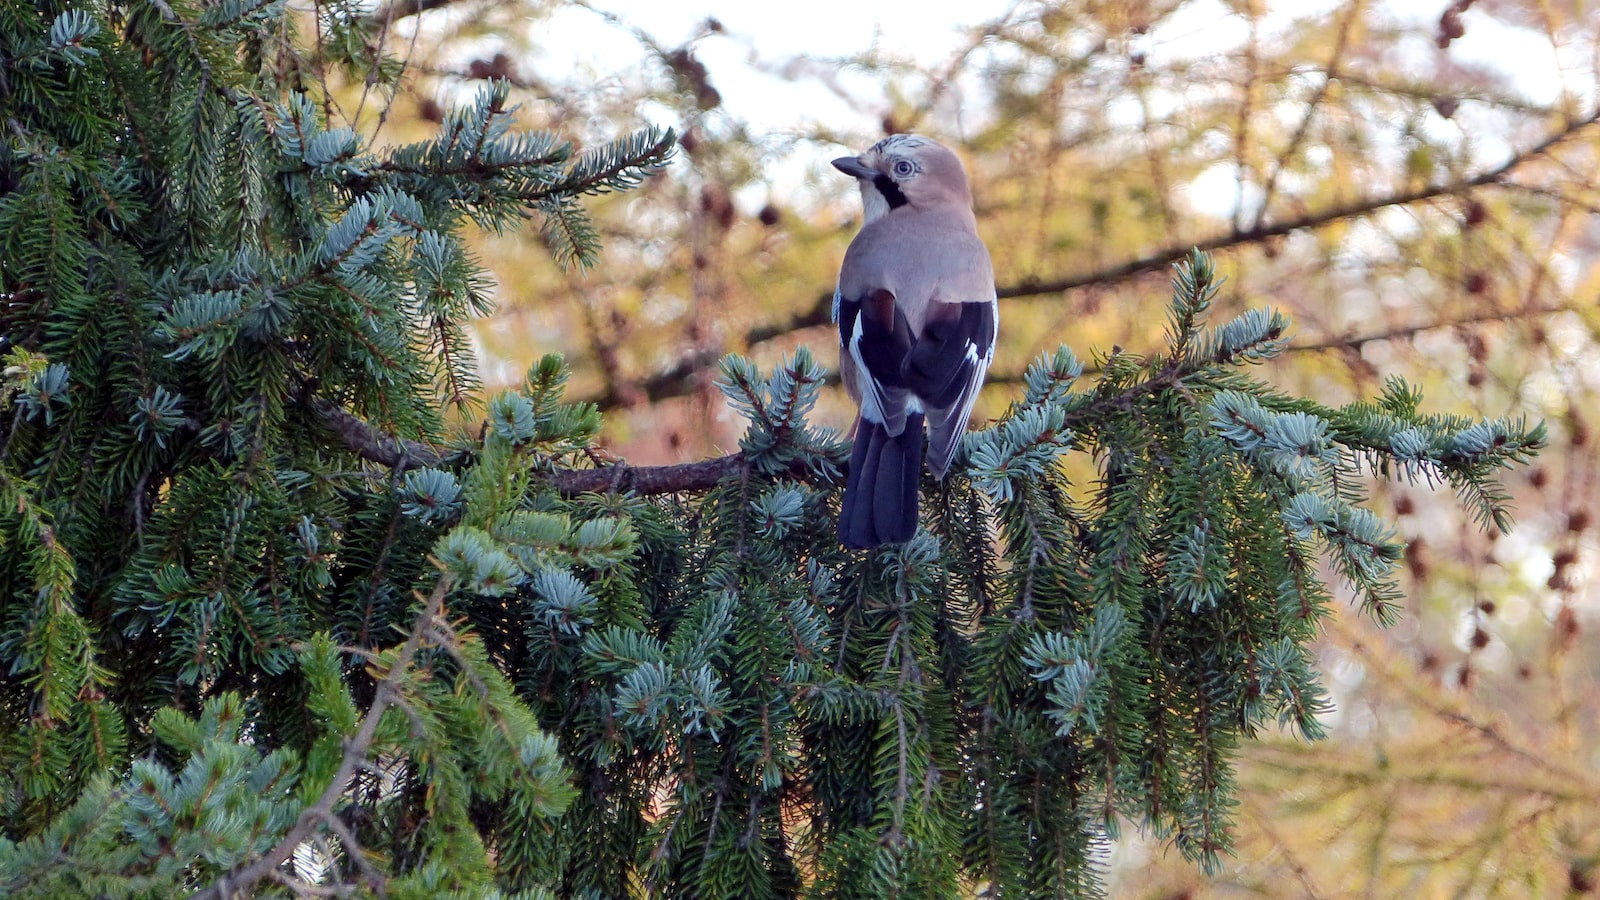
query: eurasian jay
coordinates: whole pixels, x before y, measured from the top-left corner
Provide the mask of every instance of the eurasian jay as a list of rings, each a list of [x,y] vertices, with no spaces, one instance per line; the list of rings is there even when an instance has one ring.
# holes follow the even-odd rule
[[[835,159],[831,165],[858,180],[864,208],[863,225],[847,249],[833,301],[841,342],[841,373],[846,390],[859,407],[850,468],[839,520],[839,538],[846,547],[865,548],[910,540],[916,529],[925,417],[930,432],[927,462],[936,479],[944,477],[967,423],[992,356],[997,332],[997,301],[990,257],[977,232],[970,191],[960,159],[946,147],[918,135],[901,134],[888,137],[858,156]]]

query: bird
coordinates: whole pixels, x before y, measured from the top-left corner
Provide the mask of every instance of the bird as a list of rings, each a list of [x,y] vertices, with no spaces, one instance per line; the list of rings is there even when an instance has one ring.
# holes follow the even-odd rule
[[[846,548],[865,549],[911,540],[916,531],[925,421],[929,432],[927,464],[935,478],[942,479],[948,470],[991,361],[998,330],[998,308],[991,258],[978,234],[968,180],[959,157],[943,145],[920,135],[895,133],[860,154],[832,160],[832,166],[857,180],[863,204],[862,226],[846,250],[833,300],[833,316],[840,336],[840,371],[846,391],[858,407],[849,472],[838,521],[838,539]]]

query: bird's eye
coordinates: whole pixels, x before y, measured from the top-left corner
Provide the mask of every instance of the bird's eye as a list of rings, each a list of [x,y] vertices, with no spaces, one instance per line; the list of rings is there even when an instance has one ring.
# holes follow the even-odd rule
[[[910,161],[902,159],[895,162],[893,166],[893,174],[898,177],[904,178],[913,175],[915,171],[915,166]]]

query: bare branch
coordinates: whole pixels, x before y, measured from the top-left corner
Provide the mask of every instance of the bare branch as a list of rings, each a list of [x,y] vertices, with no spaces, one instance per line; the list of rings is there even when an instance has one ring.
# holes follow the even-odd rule
[[[402,471],[409,468],[438,466],[444,458],[437,450],[419,442],[398,438],[380,430],[329,400],[318,398],[311,401],[312,408],[322,423],[335,433],[345,447],[362,459]]]
[[[1289,141],[1277,156],[1262,191],[1262,198],[1253,220],[1252,229],[1261,228],[1275,195],[1279,179],[1287,169],[1290,161],[1301,149],[1316,117],[1321,111],[1330,87],[1341,78],[1344,58],[1352,26],[1363,10],[1360,3],[1350,5],[1340,20],[1336,40],[1325,69],[1325,74],[1314,94],[1305,105],[1305,111]]]
[[[1388,207],[1405,206],[1459,194],[1487,185],[1504,184],[1514,170],[1600,122],[1600,107],[1585,117],[1573,120],[1535,145],[1512,156],[1501,165],[1467,178],[1334,206],[1292,218],[1231,231],[1202,240],[1176,243],[1120,264],[1048,280],[1028,279],[996,290],[1001,299],[1023,298],[1064,292],[1084,287],[1108,285],[1167,268],[1195,248],[1212,253],[1368,215]],[[636,394],[613,390],[595,401],[603,410],[623,406],[640,394],[649,403],[693,392],[688,380],[716,362],[721,354],[694,352],[686,355],[670,368],[640,381]],[[811,307],[791,315],[788,319],[751,328],[745,333],[745,346],[761,344],[802,329],[827,325],[831,320],[832,293],[821,295]]]
[[[1254,228],[1233,231],[1204,240],[1172,245],[1113,267],[1047,281],[1029,280],[997,291],[1002,299],[1057,293],[1081,287],[1111,283],[1168,267],[1194,249],[1212,252],[1308,229],[1315,229],[1347,219],[1361,217],[1391,206],[1405,206],[1465,192],[1473,188],[1498,183],[1518,167],[1550,150],[1600,121],[1600,108],[1583,118],[1572,121],[1533,147],[1514,155],[1501,165],[1468,178],[1336,206]]]
[[[1457,318],[1397,327],[1367,334],[1326,338],[1303,344],[1291,344],[1288,350],[1302,352],[1335,349],[1358,349],[1366,343],[1409,337],[1428,332],[1465,326],[1530,318],[1574,310],[1576,306],[1561,304],[1559,305],[1532,307],[1510,311],[1488,310]]]
[[[662,466],[629,466],[625,463],[603,469],[563,470],[550,474],[549,479],[563,497],[592,492],[630,493],[641,496],[710,490],[726,478],[742,471],[746,462],[742,453],[736,453],[691,463]]]
[[[395,0],[385,6],[375,9],[368,18],[369,23],[378,26],[386,26],[394,22],[437,8],[444,7],[460,0]]]
[[[592,492],[631,493],[642,496],[710,490],[723,479],[740,471],[746,462],[741,452],[692,463],[663,466],[630,466],[625,463],[606,468],[557,470],[545,476],[563,497]],[[325,399],[311,401],[316,414],[348,450],[367,461],[402,471],[408,468],[439,466],[445,462],[445,456],[427,445],[389,435],[352,413]]]
[[[605,468],[557,470],[544,475],[558,493],[568,497],[586,493],[629,493],[640,496],[706,491],[742,471],[747,461],[741,452],[689,463],[658,466],[632,466],[622,463]],[[327,400],[317,399],[312,403],[321,421],[359,458],[394,469],[442,465],[445,456],[422,443],[393,437]],[[1421,333],[1464,326],[1535,317],[1571,310],[1570,305],[1553,305],[1509,311],[1489,310],[1458,318],[1407,325],[1365,334],[1328,337],[1290,345],[1287,352],[1308,352],[1333,349],[1355,349],[1372,342],[1411,337]],[[993,385],[1022,383],[1022,373],[991,373],[986,381]],[[658,385],[651,379],[650,397],[674,395],[663,375]],[[1093,366],[1083,373],[1090,376],[1098,372]]]
[[[1285,348],[1284,353],[1301,353],[1331,350],[1358,350],[1367,343],[1408,338],[1430,332],[1498,322],[1506,322],[1576,310],[1578,306],[1569,304],[1558,304],[1547,306],[1532,306],[1509,311],[1491,309],[1455,318],[1415,323],[1362,334],[1349,334],[1316,338],[1303,342],[1296,340]],[[991,373],[985,378],[985,383],[991,385],[1019,384],[1024,382],[1024,374],[1011,372]],[[1102,369],[1099,365],[1086,365],[1081,375],[1092,377],[1101,373]]]
[[[331,815],[325,821],[342,844],[346,855],[356,867],[370,888],[381,895],[387,880],[384,874],[380,871],[367,859],[363,850],[353,832],[339,817]],[[363,757],[361,764],[366,768],[366,761]]]
[[[558,469],[540,474],[564,497],[587,493],[630,493],[640,497],[711,490],[727,478],[748,473],[748,460],[741,451],[691,463],[657,466],[631,466],[624,462],[598,469]],[[325,400],[313,401],[321,418],[350,451],[371,462],[391,467],[420,464],[428,453],[436,465],[444,459],[423,445],[391,436]],[[1067,424],[1110,408],[1119,408],[1133,399],[1177,384],[1183,373],[1174,362],[1142,382],[1113,395],[1100,397],[1068,416]],[[795,463],[788,476],[811,483],[841,485],[848,467],[846,459],[834,460],[838,473],[823,474],[801,462]]]
[[[560,495],[569,497],[585,493],[630,493],[640,497],[714,489],[724,479],[742,472],[747,462],[741,451],[691,463],[657,466],[631,466],[624,462],[609,467],[588,469],[560,469],[544,475]],[[319,417],[357,457],[394,469],[440,465],[445,457],[427,445],[390,436],[328,400],[318,399],[311,401]],[[1409,337],[1432,331],[1553,314],[1574,309],[1570,304],[1531,306],[1512,311],[1486,310],[1456,318],[1411,324],[1359,335],[1330,336],[1289,345],[1286,352],[1310,352],[1334,349],[1358,349],[1367,343]],[[686,375],[663,374],[644,382],[651,401],[684,393],[673,389]],[[991,372],[986,381],[993,386],[1022,383],[1022,373]],[[1174,373],[1165,373],[1131,392],[1130,397],[1167,384]],[[1096,376],[1099,367],[1088,367],[1082,374]],[[837,372],[830,372],[827,381],[837,381]],[[795,471],[794,477],[807,478],[805,472]]]

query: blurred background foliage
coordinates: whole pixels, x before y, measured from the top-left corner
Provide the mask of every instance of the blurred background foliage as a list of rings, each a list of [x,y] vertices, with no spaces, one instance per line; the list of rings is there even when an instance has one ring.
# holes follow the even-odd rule
[[[1320,745],[1273,738],[1241,747],[1240,850],[1225,872],[1211,880],[1130,832],[1111,854],[1115,896],[1526,896],[1558,886],[1577,896],[1600,886],[1600,693],[1595,690],[1596,461],[1591,441],[1600,384],[1596,190],[1600,18],[1585,0],[1323,0],[1098,0],[1014,3],[986,21],[963,21],[959,5],[860,10],[888,37],[901,16],[950,16],[948,54],[908,56],[875,41],[843,56],[765,54],[748,21],[822,15],[799,4],[683,20],[681,30],[659,34],[604,3],[525,0],[396,0],[368,12],[413,66],[397,95],[375,96],[358,71],[334,94],[381,145],[431,134],[444,108],[491,76],[511,79],[525,125],[600,140],[650,123],[677,128],[684,151],[663,176],[590,206],[605,246],[602,265],[582,272],[559,269],[533,232],[479,236],[477,250],[494,271],[499,308],[475,330],[487,386],[512,383],[542,354],[560,350],[574,366],[573,391],[607,410],[605,444],[635,464],[694,460],[732,447],[742,426],[711,385],[718,357],[743,352],[767,367],[801,343],[832,357],[825,301],[859,208],[851,184],[825,163],[896,131],[919,130],[957,147],[967,161],[1002,295],[1002,337],[981,413],[1002,410],[1028,360],[1064,341],[1083,354],[1159,347],[1168,266],[1194,245],[1216,251],[1225,283],[1216,317],[1270,304],[1287,310],[1296,324],[1293,349],[1266,374],[1285,389],[1335,404],[1375,393],[1389,374],[1422,386],[1430,409],[1476,416],[1546,419],[1552,447],[1514,483],[1520,523],[1509,537],[1479,532],[1455,503],[1426,484],[1379,489],[1408,541],[1408,609],[1386,632],[1351,614],[1330,628],[1320,652],[1338,708]],[[723,101],[733,83],[774,97],[759,117]],[[599,62],[573,55],[574,32],[609,35]],[[822,420],[846,425],[849,402],[835,389],[821,405]]]

